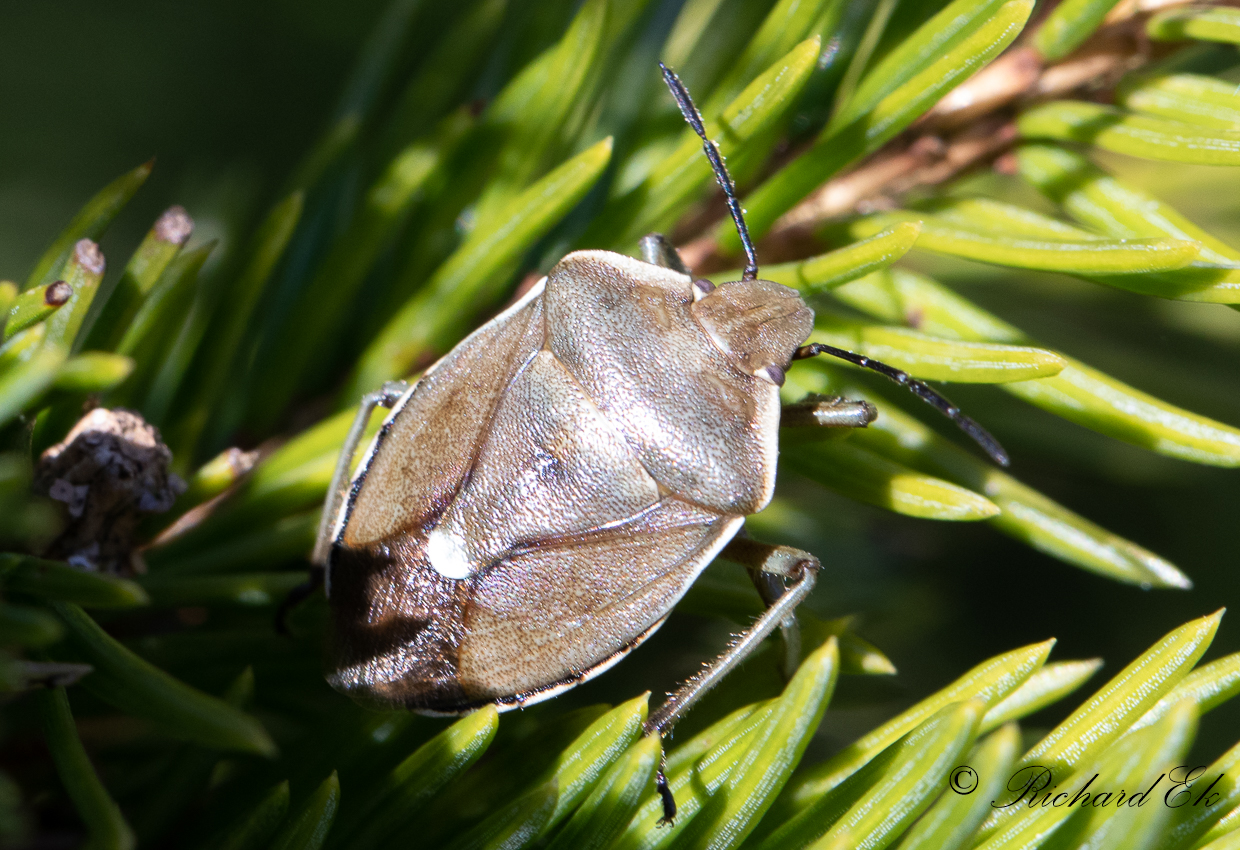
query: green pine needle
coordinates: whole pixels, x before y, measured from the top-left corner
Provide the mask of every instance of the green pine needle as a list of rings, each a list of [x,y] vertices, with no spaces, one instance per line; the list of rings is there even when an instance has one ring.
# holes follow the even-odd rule
[[[846,586],[852,563],[881,572],[896,557],[866,537],[985,540],[992,528],[1037,552],[1038,580],[1057,588],[1057,560],[1121,584],[1187,590],[1189,575],[1141,543],[1142,516],[1121,536],[1089,518],[1116,514],[1069,493],[1064,481],[1096,467],[1116,491],[1147,475],[1177,482],[1162,521],[1193,537],[1195,483],[1240,466],[1240,427],[1225,421],[1233,360],[1240,254],[1210,202],[1178,210],[1162,198],[1183,168],[1240,166],[1239,12],[1202,3],[1146,14],[1110,0],[1062,0],[1031,20],[1032,0],[589,0],[528,8],[503,0],[468,0],[450,7],[394,0],[377,23],[319,137],[290,152],[240,239],[201,214],[216,243],[193,238],[193,212],[170,207],[129,254],[106,262],[98,244],[152,171],[147,162],[91,197],[17,284],[0,281],[0,686],[5,740],[22,748],[0,779],[0,844],[48,825],[91,848],[677,848],[1238,850],[1240,839],[1240,744],[1213,759],[1191,786],[1208,805],[1162,806],[1176,767],[1197,758],[1199,720],[1240,694],[1240,652],[1204,661],[1223,611],[1179,625],[1085,698],[1078,695],[1102,661],[1047,661],[1055,641],[1045,639],[957,670],[921,670],[870,642],[866,594],[806,602],[795,672],[781,679],[775,642],[761,648],[664,740],[643,734],[653,688],[684,677],[762,606],[737,564],[714,565],[683,599],[664,636],[596,684],[502,717],[493,705],[448,721],[359,706],[326,687],[320,668],[330,612],[321,593],[293,606],[279,635],[274,613],[303,583],[324,497],[359,396],[388,380],[414,376],[574,248],[628,250],[651,229],[671,232],[692,265],[738,268],[740,246],[697,138],[682,122],[657,76],[656,56],[681,71],[739,185],[767,279],[798,289],[816,311],[813,339],[879,359],[925,381],[966,384],[967,408],[1019,447],[1011,474],[908,411],[899,392],[838,363],[807,361],[788,371],[785,402],[816,394],[870,401],[880,417],[855,433],[785,428],[778,499],[750,527],[788,542],[830,537],[820,582]],[[31,495],[39,455],[93,405],[133,407],[158,426],[187,487],[169,513],[143,516],[136,575],[116,576],[37,556],[68,516],[64,502]],[[1132,792],[1165,773],[1155,806],[994,805],[1024,770],[1049,770],[1057,794]],[[1193,319],[1192,351],[1148,339],[1127,367],[1120,327],[1138,312]],[[1143,48],[1073,86],[1052,86],[1113,37],[1140,31]],[[998,164],[1000,174],[960,177],[947,166],[968,142],[1007,140],[967,166]],[[1024,600],[995,592],[995,617],[1047,637]],[[654,779],[663,757],[678,816],[667,826]],[[935,106],[965,83],[984,95],[956,113]],[[1153,393],[1185,375],[1218,392]],[[1125,621],[1125,636],[1154,640],[1156,624]],[[867,704],[883,687],[901,687],[901,703]],[[1209,572],[1187,544],[1178,552],[1186,570]],[[931,575],[905,611],[940,593]],[[916,642],[926,622],[902,624]],[[1218,593],[1217,570],[1199,592]]]

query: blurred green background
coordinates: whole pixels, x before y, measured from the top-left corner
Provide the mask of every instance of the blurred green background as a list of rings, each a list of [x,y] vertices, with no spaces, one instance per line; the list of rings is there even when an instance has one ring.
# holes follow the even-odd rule
[[[71,1],[51,4],[5,4],[0,11],[0,112],[4,117],[0,159],[0,275],[21,276],[87,198],[116,175],[153,156],[158,164],[145,192],[140,193],[102,245],[131,246],[172,198],[192,209],[201,242],[246,217],[286,173],[325,122],[339,94],[341,82],[383,3],[373,0],[344,4],[325,2],[92,3]]]
[[[329,118],[347,70],[382,4],[310,2],[95,3],[0,3],[0,276],[20,278],[82,202],[112,177],[155,155],[155,174],[103,241],[104,252],[133,244],[168,203],[183,203],[198,222],[195,243],[220,236],[225,249],[252,224]],[[1059,638],[1055,659],[1101,656],[1108,662],[1095,687],[1169,629],[1240,599],[1237,542],[1240,473],[1167,459],[1099,436],[985,387],[952,387],[949,394],[1002,440],[1013,455],[1012,474],[1079,513],[1173,561],[1197,583],[1192,591],[1142,591],[1056,562],[980,524],[920,522],[858,504],[785,473],[773,511],[785,517],[813,507],[792,543],[816,551],[826,566],[811,607],[823,615],[861,614],[861,633],[885,651],[900,670],[896,678],[845,679],[815,747],[833,749],[992,654],[1051,636]],[[909,260],[1034,336],[1162,399],[1233,425],[1240,424],[1240,312],[1215,305],[1157,301],[1057,276],[1037,276],[948,261],[915,252]],[[564,698],[581,704],[667,689],[722,645],[723,625],[681,616],[616,670]],[[1240,175],[1229,169],[1143,163],[1113,157],[1107,164],[1166,200],[1233,245],[1240,244]],[[1240,703],[1233,702],[1205,717],[1196,751],[1211,756],[1232,743],[1240,721]],[[1233,615],[1225,620],[1209,658],[1240,649],[1240,626]],[[1035,729],[1063,717],[1076,702],[1071,698],[1025,725]],[[1016,192],[1002,176],[970,177],[993,190]],[[910,400],[905,406],[938,429],[942,426]],[[670,0],[656,14],[673,15],[680,3]],[[527,45],[531,55],[557,36]],[[1036,207],[1032,193],[1020,193],[1017,200]]]

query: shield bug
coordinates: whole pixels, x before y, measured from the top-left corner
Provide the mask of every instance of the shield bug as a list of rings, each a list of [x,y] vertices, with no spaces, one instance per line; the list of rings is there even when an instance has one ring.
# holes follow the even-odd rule
[[[504,711],[543,700],[609,669],[657,630],[702,570],[720,553],[747,566],[768,609],[724,654],[676,691],[648,720],[647,733],[663,735],[695,700],[780,625],[790,645],[795,642],[793,611],[812,587],[819,564],[808,552],[735,538],[746,516],[763,508],[772,497],[781,413],[779,390],[791,361],[826,353],[878,371],[910,388],[953,419],[1002,463],[1002,451],[989,435],[936,392],[898,370],[857,354],[806,342],[815,315],[794,289],[758,279],[756,259],[731,179],[682,83],[665,67],[663,73],[687,121],[699,135],[743,240],[748,264],[740,281],[717,285],[691,276],[672,247],[657,235],[642,240],[643,260],[604,251],[577,251],[563,258],[526,296],[473,333],[410,385],[395,383],[365,398],[338,464],[316,546],[333,615],[334,653],[329,678],[334,687],[364,700],[431,714],[456,715],[490,703]],[[833,400],[806,402],[784,412],[801,424],[861,427],[876,415],[867,403]],[[375,406],[392,409],[350,483],[346,483],[354,452]],[[675,809],[660,770],[660,787],[669,819]]]

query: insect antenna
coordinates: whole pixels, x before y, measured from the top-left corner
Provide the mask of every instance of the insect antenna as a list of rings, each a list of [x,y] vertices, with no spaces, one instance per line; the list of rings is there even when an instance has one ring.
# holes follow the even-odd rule
[[[823,354],[833,356],[874,371],[905,387],[946,416],[981,447],[994,462],[1005,468],[1010,464],[1009,456],[996,439],[974,420],[961,412],[959,408],[942,395],[923,382],[912,378],[908,373],[860,354],[820,343],[813,343],[799,347],[793,355],[792,360],[804,359]]]
[[[733,183],[716,144],[707,137],[703,120],[689,93],[677,75],[661,61],[659,65],[665,81],[686,121],[703,141],[704,150],[713,170],[717,181],[724,193],[727,205],[736,227],[746,256],[747,263],[742,276],[743,281],[757,280],[758,268],[756,254]]]
[[[813,343],[800,347],[794,354],[792,360],[804,359],[822,354],[833,356],[874,371],[905,387],[946,416],[981,447],[992,460],[1006,468],[1010,463],[1009,456],[996,439],[945,397],[923,382],[912,378],[908,373],[860,354],[820,343]],[[673,71],[660,61],[659,65],[665,81],[686,121],[702,140],[704,150],[724,195],[744,249],[747,262],[741,281],[756,281],[758,273],[756,252],[746,224],[735,187],[716,144],[708,138],[701,115],[683,83]]]

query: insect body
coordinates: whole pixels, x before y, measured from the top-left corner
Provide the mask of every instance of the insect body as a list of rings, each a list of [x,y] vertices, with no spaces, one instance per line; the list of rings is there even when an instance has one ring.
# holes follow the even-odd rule
[[[744,516],[765,507],[774,487],[781,373],[812,328],[813,314],[794,290],[768,281],[741,281],[714,288],[683,273],[601,250],[569,254],[521,302],[470,336],[401,396],[365,460],[339,523],[327,575],[338,643],[333,685],[356,695],[423,711],[457,713],[488,702],[508,708],[545,698],[606,669],[654,631],[701,571],[738,530]]]
[[[395,384],[365,399],[337,466],[313,559],[324,568],[335,629],[331,684],[362,700],[434,714],[459,714],[489,703],[506,710],[539,701],[603,672],[655,632],[707,564],[720,553],[747,566],[768,610],[723,653],[647,719],[647,732],[662,735],[693,702],[776,628],[783,628],[789,658],[795,660],[795,607],[811,590],[819,562],[807,552],[734,538],[747,515],[762,509],[772,498],[781,412],[778,389],[792,360],[827,353],[879,371],[938,407],[1002,463],[1007,461],[994,439],[928,386],[862,355],[807,341],[814,315],[795,290],[757,278],[757,263],[730,178],[688,95],[673,73],[663,73],[687,120],[702,139],[745,246],[748,264],[741,280],[719,285],[691,277],[670,245],[655,235],[642,240],[644,261],[601,250],[570,253],[519,302],[465,339],[410,387]],[[870,404],[837,400],[812,401],[782,414],[801,424],[863,427],[876,415]],[[375,405],[393,408],[350,485],[345,484],[354,450]],[[668,820],[676,810],[660,769],[657,778]]]

